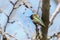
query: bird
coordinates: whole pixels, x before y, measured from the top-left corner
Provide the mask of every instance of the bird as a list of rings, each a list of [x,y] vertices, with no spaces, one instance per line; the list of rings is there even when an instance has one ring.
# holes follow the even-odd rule
[[[38,24],[44,27],[46,27],[46,26],[43,22],[41,18],[38,14],[32,14],[30,17],[32,20],[34,24]]]

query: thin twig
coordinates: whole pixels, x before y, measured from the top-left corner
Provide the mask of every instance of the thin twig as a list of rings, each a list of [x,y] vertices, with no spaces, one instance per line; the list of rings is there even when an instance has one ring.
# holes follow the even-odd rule
[[[4,33],[6,31],[6,27],[9,22],[9,18],[12,13],[14,10],[15,5],[16,5],[19,0],[17,0],[14,5],[12,1],[9,2],[13,5],[13,7],[11,11],[9,16],[8,17],[7,22],[4,28]]]
[[[0,13],[4,12],[3,11],[2,7],[1,9],[0,7]]]
[[[11,34],[5,33],[11,37],[16,39],[17,40],[19,39],[17,39],[13,36],[15,35],[9,35]]]
[[[25,30],[23,30],[26,34],[28,38],[30,38],[28,33],[25,28],[21,22],[18,22],[19,26],[20,26]]]
[[[10,33],[5,32],[2,34],[6,36],[7,34],[8,36],[16,39],[17,40],[19,40],[13,36],[17,35],[16,34],[16,33],[13,35],[8,34]]]
[[[50,19],[50,25],[52,25],[53,21],[57,15],[60,11],[60,5],[59,3],[56,9],[52,15]]]
[[[26,2],[26,0],[22,1],[21,1],[19,5],[16,7],[14,7],[15,9],[21,7],[19,6],[23,5],[27,8],[31,9],[32,7],[32,5],[28,2]]]
[[[38,8],[37,11],[37,15],[39,12],[40,4],[40,0],[39,1]]]

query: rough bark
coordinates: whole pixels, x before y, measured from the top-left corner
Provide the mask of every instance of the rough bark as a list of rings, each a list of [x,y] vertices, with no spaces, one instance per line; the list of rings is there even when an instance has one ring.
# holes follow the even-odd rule
[[[49,16],[50,4],[50,0],[42,0],[43,4],[42,2],[42,19],[46,26],[47,27],[41,27],[42,35],[43,36],[41,40],[47,40],[47,36],[48,30],[49,20]]]

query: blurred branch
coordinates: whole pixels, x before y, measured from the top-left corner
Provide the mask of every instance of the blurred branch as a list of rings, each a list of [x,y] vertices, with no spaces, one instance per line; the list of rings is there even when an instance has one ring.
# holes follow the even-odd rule
[[[0,9],[0,13],[2,13],[3,9],[1,7]]]
[[[29,35],[24,26],[21,22],[19,22],[17,23],[21,26],[19,27],[22,27],[24,32],[26,33],[28,39],[29,37],[30,39]]]
[[[11,14],[14,10],[15,5],[16,5],[19,0],[18,0],[14,3],[16,4],[13,4],[13,7],[12,12],[11,10],[9,17]],[[10,1],[11,4],[14,2]]]
[[[2,34],[2,29],[0,25],[0,34]]]
[[[4,38],[3,39],[3,40],[7,40],[8,38],[5,36],[7,35],[12,38],[15,38],[17,40],[14,36],[16,35],[16,33],[13,35],[11,35],[6,32],[3,32],[3,34],[1,28],[0,30],[0,34],[1,38]],[[1,35],[2,35],[3,36],[1,36]],[[2,40],[2,39],[0,39],[1,40]]]
[[[39,13],[40,5],[40,1],[42,0],[39,0],[38,8],[37,11],[37,15]],[[41,6],[42,6],[42,5],[41,4]]]
[[[48,25],[52,25],[53,21],[57,15],[60,11],[60,3],[59,3],[56,9],[52,15],[50,19],[50,24]]]
[[[36,28],[36,40],[40,40],[41,39],[39,31],[38,26],[39,25],[35,24]]]
[[[3,39],[2,32],[3,34],[1,24],[0,25],[0,40],[1,40]]]
[[[9,35],[7,36],[11,37],[16,39],[14,40],[19,40],[15,38],[16,32],[14,35],[10,35],[9,33],[5,32],[4,31],[4,35]]]
[[[59,31],[56,35],[55,32],[52,36],[46,37],[49,39],[56,37],[58,37],[56,38],[60,37],[60,33]]]
[[[58,36],[55,34],[51,35],[53,36],[48,36],[47,39],[51,40],[49,39],[53,38]]]
[[[20,7],[22,5],[23,5],[27,8],[31,9],[32,7],[32,5],[28,2],[25,1],[27,0],[22,1],[24,0],[22,0],[19,5],[19,6],[16,6],[14,7],[15,9]]]
[[[6,31],[6,27],[9,22],[9,18],[12,13],[14,10],[15,5],[16,5],[19,0],[17,0],[14,4],[11,0],[10,2],[13,6],[13,7],[9,15],[8,17],[7,15],[8,20],[7,18],[7,22],[4,28],[4,33]],[[3,35],[3,39],[6,39],[4,37]],[[11,35],[10,34],[10,36],[11,36]]]
[[[14,8],[17,3],[19,0],[17,0],[15,3],[15,4],[11,1],[10,2],[13,6],[13,7],[9,15],[10,16],[6,16],[8,17],[7,22],[4,28],[4,33],[6,30],[7,23],[9,23],[9,18],[12,13],[14,10]]]

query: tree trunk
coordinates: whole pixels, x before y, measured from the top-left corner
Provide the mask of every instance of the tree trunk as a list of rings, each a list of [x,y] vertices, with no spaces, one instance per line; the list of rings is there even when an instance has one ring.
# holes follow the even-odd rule
[[[42,0],[42,19],[46,26],[46,27],[41,26],[43,27],[41,27],[42,35],[42,39],[40,40],[47,40],[47,36],[48,30],[49,20],[49,16],[50,4],[50,0]]]

